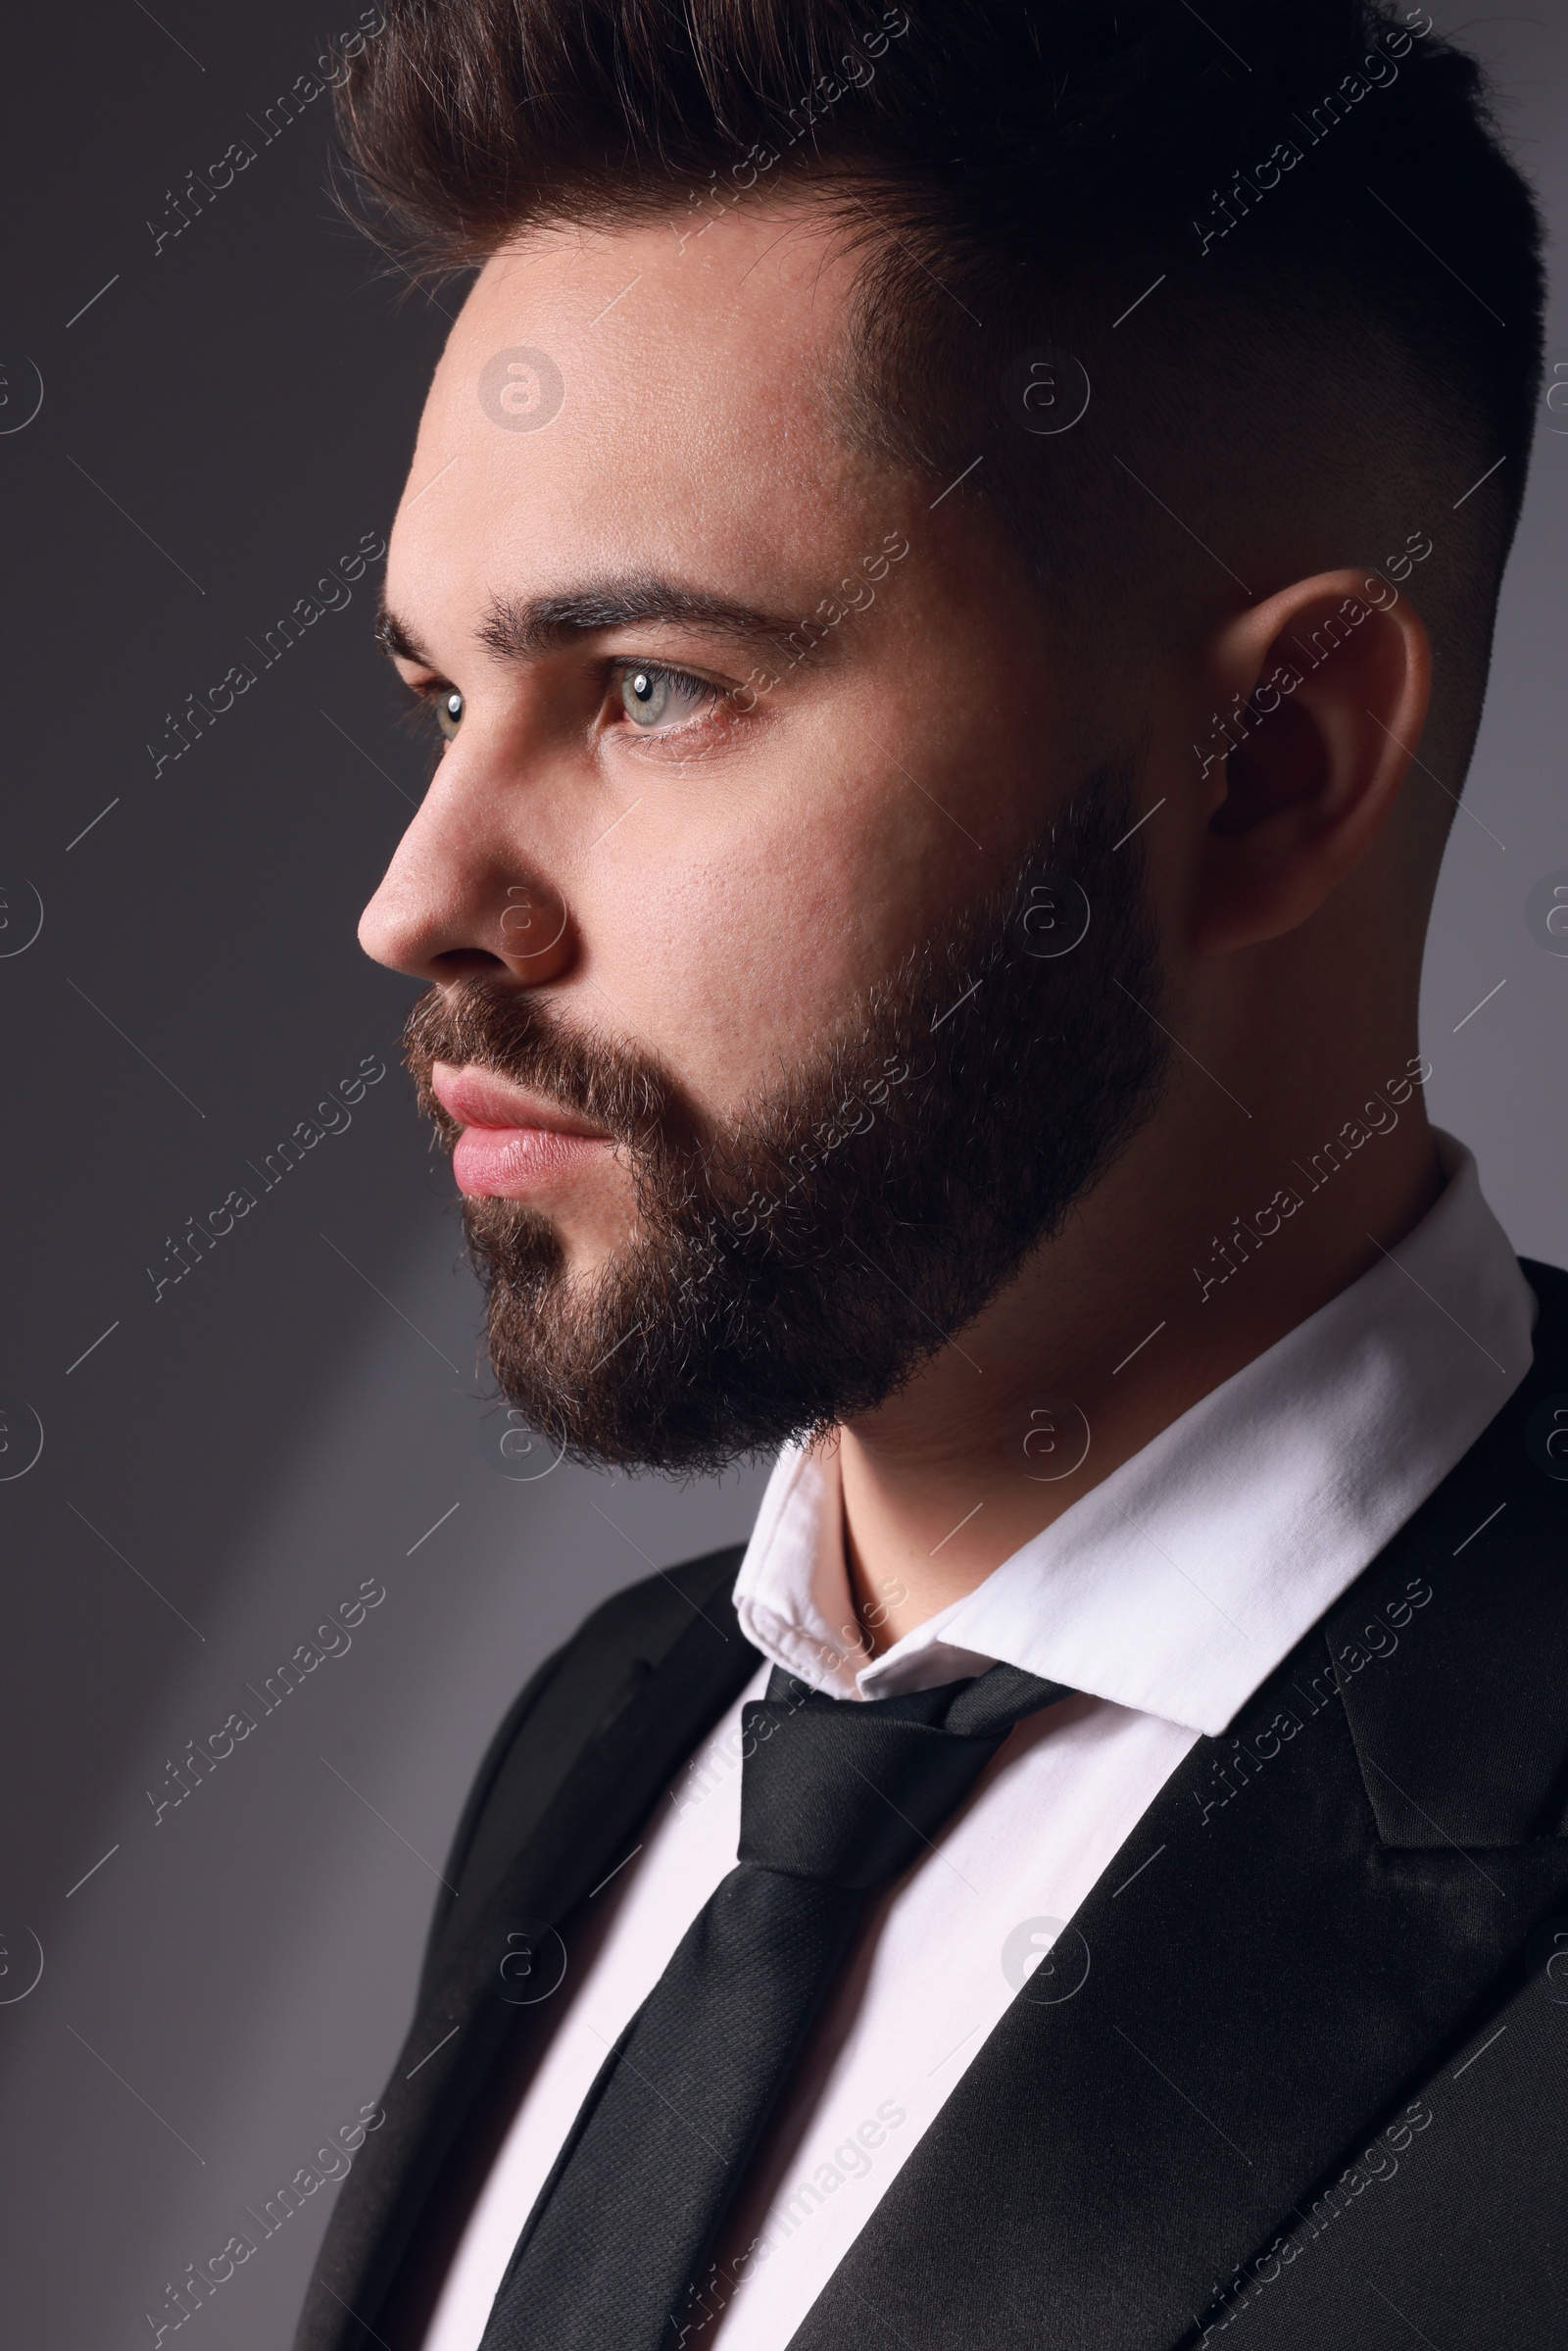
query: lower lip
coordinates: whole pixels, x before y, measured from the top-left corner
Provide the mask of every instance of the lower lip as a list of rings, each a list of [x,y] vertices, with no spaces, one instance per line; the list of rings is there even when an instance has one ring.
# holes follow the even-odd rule
[[[612,1149],[608,1139],[534,1127],[490,1128],[471,1126],[465,1128],[454,1150],[453,1168],[460,1191],[468,1198],[494,1197],[519,1199],[560,1186],[581,1174],[594,1155]]]

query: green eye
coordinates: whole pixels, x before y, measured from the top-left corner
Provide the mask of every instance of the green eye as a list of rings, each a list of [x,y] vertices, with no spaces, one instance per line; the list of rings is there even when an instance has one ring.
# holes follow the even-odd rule
[[[620,672],[619,695],[623,710],[636,726],[646,731],[666,731],[692,717],[702,708],[714,699],[714,688],[682,672],[644,664],[630,664]]]
[[[464,712],[464,697],[455,689],[443,689],[435,699],[435,710],[438,727],[443,737],[449,741],[456,737]]]
[[[664,674],[644,668],[636,668],[623,674],[621,692],[623,708],[636,724],[652,727],[662,717],[669,700],[669,681]]]

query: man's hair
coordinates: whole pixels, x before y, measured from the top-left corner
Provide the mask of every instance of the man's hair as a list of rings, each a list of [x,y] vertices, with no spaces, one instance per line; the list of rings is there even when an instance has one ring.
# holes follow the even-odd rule
[[[349,64],[338,96],[344,144],[377,234],[426,269],[474,264],[531,226],[669,218],[691,232],[729,207],[804,190],[819,195],[864,252],[837,408],[853,439],[946,485],[966,471],[1048,593],[1084,613],[1165,614],[1200,602],[1285,584],[1250,576],[1249,557],[1278,543],[1325,563],[1393,561],[1425,534],[1440,557],[1420,581],[1443,666],[1449,656],[1474,727],[1503,561],[1519,510],[1541,365],[1541,229],[1530,192],[1498,143],[1480,68],[1435,31],[1425,10],[1357,0],[383,0],[385,23]],[[1089,410],[1069,430],[1041,431],[1089,389]]]

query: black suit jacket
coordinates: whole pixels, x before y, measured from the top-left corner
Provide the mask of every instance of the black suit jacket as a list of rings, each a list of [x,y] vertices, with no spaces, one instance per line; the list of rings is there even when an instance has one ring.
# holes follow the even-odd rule
[[[1169,2351],[1231,2331],[1260,2351],[1556,2351],[1568,2334],[1568,1488],[1543,1466],[1543,1406],[1568,1395],[1568,1274],[1526,1263],[1542,1306],[1532,1374],[1440,1489],[1268,1680],[1223,1738],[1198,1741],[974,2059],[793,2338],[795,2351]],[[675,1770],[757,1668],[728,1599],[741,1552],[731,1548],[637,1586],[599,1609],[523,1691],[491,1748],[459,1830],[412,2029],[384,2098],[386,2117],[344,2184],[305,2307],[296,2351],[363,2351],[444,2167],[460,2155],[506,2040],[536,2030],[545,2005],[514,2005],[523,1964],[544,1988],[589,1890],[627,1853]]]

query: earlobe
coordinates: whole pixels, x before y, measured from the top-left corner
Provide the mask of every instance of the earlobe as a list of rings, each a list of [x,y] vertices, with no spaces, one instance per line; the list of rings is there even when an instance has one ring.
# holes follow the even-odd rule
[[[1281,935],[1307,920],[1371,848],[1393,812],[1424,724],[1430,691],[1431,646],[1415,607],[1380,575],[1346,569],[1304,579],[1225,623],[1206,649],[1205,684],[1224,689],[1206,746],[1198,740],[1199,813],[1206,813],[1196,877],[1191,943],[1198,954],[1224,953]]]

